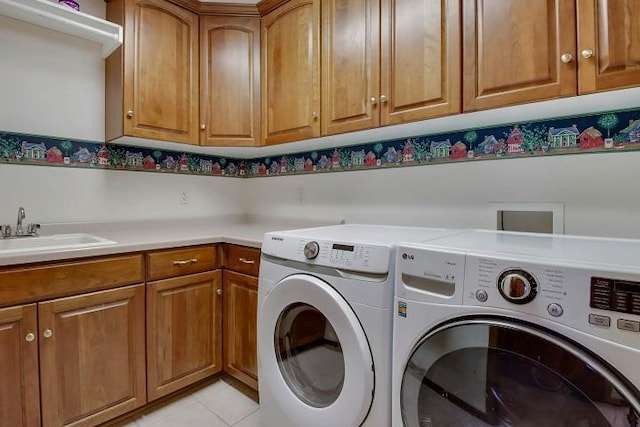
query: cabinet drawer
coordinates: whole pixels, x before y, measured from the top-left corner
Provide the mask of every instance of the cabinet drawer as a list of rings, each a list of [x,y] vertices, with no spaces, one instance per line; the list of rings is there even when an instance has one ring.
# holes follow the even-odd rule
[[[147,280],[150,281],[190,274],[216,269],[218,265],[217,249],[215,245],[207,245],[205,246],[198,246],[152,252],[147,254]]]
[[[142,254],[98,258],[86,260],[52,264],[34,267],[23,267],[0,270],[0,306],[27,302],[122,286],[140,283],[144,281]]]
[[[260,254],[260,250],[258,249],[243,246],[231,245],[227,245],[227,267],[231,270],[254,276],[258,276],[259,270]]]

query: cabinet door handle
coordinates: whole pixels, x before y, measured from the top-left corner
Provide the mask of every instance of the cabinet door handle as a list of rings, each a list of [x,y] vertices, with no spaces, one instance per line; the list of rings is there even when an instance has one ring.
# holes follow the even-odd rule
[[[205,130],[206,128],[206,126],[203,122],[200,126],[201,131],[202,130]]]
[[[53,333],[50,329],[45,329],[43,332],[43,334],[44,338],[48,338],[52,337]]]
[[[33,342],[35,339],[35,334],[32,332],[30,332],[26,334],[25,339],[28,342]]]
[[[377,103],[377,99],[375,97],[371,97],[370,100],[370,104],[372,105],[376,105]]]
[[[568,53],[564,53],[561,57],[561,61],[564,63],[570,63],[573,59],[573,58],[572,54]]]
[[[255,260],[247,259],[242,257],[238,259],[241,263],[248,264],[255,264]]]
[[[173,265],[175,266],[191,264],[197,263],[197,258],[191,258],[193,259],[181,260],[177,260],[173,261]]]
[[[222,295],[222,289],[217,289],[216,291],[217,295]]]
[[[581,55],[584,59],[588,59],[592,57],[594,53],[592,49],[585,49],[581,51]]]
[[[127,116],[129,118],[133,118],[134,114],[133,110],[131,108],[129,111],[128,109]]]
[[[387,103],[388,101],[388,99],[386,95],[381,95],[380,98],[380,102],[383,103]]]
[[[314,111],[313,113],[312,111],[312,118],[313,120],[317,120],[318,116],[318,113]]]

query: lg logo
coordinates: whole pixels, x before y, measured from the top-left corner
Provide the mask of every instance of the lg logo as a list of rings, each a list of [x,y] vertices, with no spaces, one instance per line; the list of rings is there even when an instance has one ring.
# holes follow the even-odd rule
[[[402,258],[405,260],[414,260],[414,255],[412,254],[402,253]]]

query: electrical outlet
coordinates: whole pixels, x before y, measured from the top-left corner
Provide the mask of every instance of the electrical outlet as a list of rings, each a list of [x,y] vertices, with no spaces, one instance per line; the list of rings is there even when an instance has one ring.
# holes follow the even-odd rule
[[[304,188],[300,187],[298,188],[296,188],[296,199],[299,205],[304,205],[306,201],[306,191]]]
[[[179,200],[180,204],[189,204],[190,199],[189,198],[189,193],[186,191],[181,191],[179,195]]]

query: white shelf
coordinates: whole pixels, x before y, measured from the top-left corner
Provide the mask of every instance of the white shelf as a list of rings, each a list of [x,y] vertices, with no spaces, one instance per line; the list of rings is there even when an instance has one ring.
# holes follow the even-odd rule
[[[96,42],[102,45],[102,52],[104,59],[121,45],[123,40],[123,31],[121,26],[113,23],[46,0],[0,0],[0,14],[12,18],[74,36]]]

